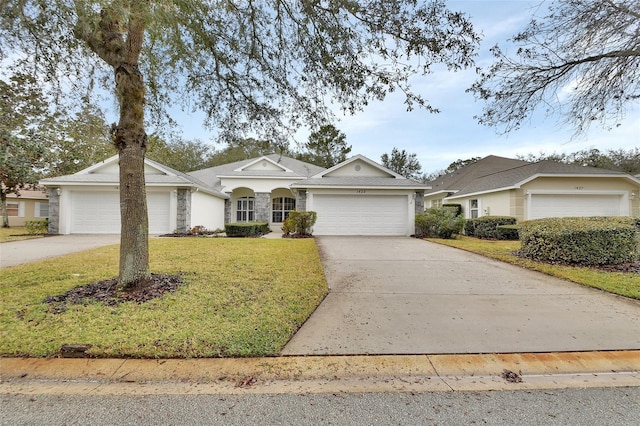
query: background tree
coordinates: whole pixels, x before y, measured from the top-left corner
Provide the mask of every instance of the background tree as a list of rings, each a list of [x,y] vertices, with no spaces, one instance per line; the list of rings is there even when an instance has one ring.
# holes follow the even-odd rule
[[[559,154],[557,153],[547,154],[543,153],[537,154],[530,154],[517,157],[526,161],[535,162],[546,160],[556,161],[568,164],[601,168],[609,170],[620,171],[634,175],[640,174],[640,148],[610,150],[603,152],[595,148],[588,150],[583,150],[569,154],[563,153]]]
[[[415,153],[409,153],[404,149],[401,151],[394,147],[390,155],[386,153],[382,154],[381,159],[383,166],[405,177],[419,181],[426,179],[424,175],[421,171],[421,166]]]
[[[323,167],[329,168],[345,160],[352,149],[351,145],[347,145],[346,140],[346,135],[330,124],[326,124],[310,134],[308,140],[303,147],[303,151],[297,156],[300,160]]]
[[[640,96],[640,3],[636,0],[557,0],[551,3],[546,16],[533,18],[524,31],[516,35],[512,41],[518,46],[516,58],[511,58],[497,46],[493,48],[496,62],[480,75],[480,79],[469,89],[479,98],[488,101],[479,123],[494,126],[504,126],[506,132],[519,128],[538,106],[543,106],[548,114],[559,114],[579,133],[585,131],[593,121],[598,121],[605,129],[620,125],[628,105],[637,102]]]
[[[304,123],[314,128],[332,117],[328,99],[352,114],[373,99],[383,99],[389,91],[399,90],[406,94],[407,108],[418,105],[435,110],[408,86],[411,75],[429,73],[433,63],[440,63],[453,70],[472,65],[478,38],[465,16],[448,10],[444,1],[387,0],[314,2],[291,0],[210,2],[198,0],[169,0],[161,2],[142,0],[10,0],[4,3],[0,15],[0,53],[5,60],[15,57],[30,58],[33,72],[46,77],[52,87],[63,91],[61,82],[71,76],[74,83],[94,77],[114,92],[119,110],[119,122],[114,126],[113,141],[118,150],[120,163],[121,236],[119,283],[120,287],[133,287],[149,281],[148,224],[144,176],[144,157],[146,152],[145,105],[152,119],[163,117],[166,106],[182,102],[184,106],[195,106],[207,112],[207,124],[218,129],[222,138],[229,140],[254,132],[265,140],[280,141]]]
[[[0,80],[0,137],[1,146],[0,153],[0,203],[2,210],[2,227],[9,227],[6,200],[8,194],[20,194],[20,190],[27,188],[37,183],[39,176],[38,171],[44,167],[44,161],[46,137],[43,133],[47,128],[46,124],[51,117],[46,101],[36,81],[31,75],[17,73],[5,80]]]
[[[209,167],[225,164],[261,156],[271,154],[279,154],[287,156],[295,155],[290,151],[288,143],[283,141],[273,142],[266,140],[258,140],[254,138],[238,138],[227,142],[225,147],[214,152],[208,160],[206,165]]]
[[[47,142],[48,148],[42,177],[60,176],[75,173],[109,157],[116,153],[115,147],[111,143],[111,132],[101,109],[90,103],[81,103],[80,109],[71,115],[59,116],[56,120],[49,124],[51,136]]]
[[[172,142],[168,142],[158,135],[151,135],[148,140],[148,145],[147,156],[154,160],[181,172],[187,172],[204,168],[209,167],[209,163],[213,154],[213,150],[211,146],[199,140],[190,140],[178,139]]]

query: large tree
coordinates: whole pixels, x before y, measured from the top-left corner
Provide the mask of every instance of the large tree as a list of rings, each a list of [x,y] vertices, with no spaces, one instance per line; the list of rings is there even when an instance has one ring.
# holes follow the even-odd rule
[[[498,45],[492,49],[497,61],[481,73],[480,78],[469,90],[488,102],[479,121],[487,125],[503,127],[506,132],[519,128],[539,106],[544,108],[547,114],[560,116],[580,134],[595,120],[607,129],[621,124],[628,106],[640,100],[640,3],[636,0],[557,0],[552,2],[544,16],[533,18],[525,29],[511,40],[517,45],[516,57],[508,56]]]
[[[208,167],[213,151],[211,146],[199,140],[187,140],[180,138],[168,142],[158,135],[151,135],[148,139],[148,147],[147,156],[156,161],[184,173]]]
[[[145,283],[150,276],[148,250],[148,225],[143,162],[146,150],[145,108],[153,119],[162,117],[168,105],[180,104],[205,111],[209,125],[217,128],[223,137],[241,137],[252,131],[273,142],[289,135],[303,123],[316,127],[331,118],[330,100],[347,112],[355,113],[373,99],[383,99],[389,91],[398,90],[405,92],[407,106],[421,105],[430,110],[427,101],[408,86],[412,75],[429,73],[432,64],[441,63],[453,70],[472,64],[478,38],[466,16],[448,10],[444,1],[386,0],[355,1],[349,0],[302,1],[298,0],[235,1],[167,0],[160,2],[148,0],[11,0],[3,2],[0,14],[1,55],[6,62],[17,56],[31,59],[33,72],[47,77],[50,87],[65,89],[71,85],[61,83],[64,77],[73,76],[73,84],[91,77],[113,89],[119,108],[119,120],[113,130],[113,140],[120,158],[121,237],[119,283],[123,288]]]
[[[299,159],[322,167],[329,168],[345,160],[347,156],[351,151],[352,147],[346,143],[346,135],[339,130],[334,125],[326,124],[310,134],[308,140],[303,147],[303,152],[298,155]]]
[[[31,75],[17,73],[4,80],[0,81],[0,202],[2,213],[2,227],[9,227],[6,200],[6,195],[11,194],[19,195],[21,190],[28,188],[37,183],[39,176],[38,171],[43,169],[44,163],[46,132],[53,119],[43,95],[36,81]]]
[[[400,150],[395,147],[392,150],[391,154],[384,153],[381,157],[381,161],[383,166],[407,178],[419,181],[423,181],[425,177],[421,170],[421,166],[415,153],[410,153],[405,150]]]

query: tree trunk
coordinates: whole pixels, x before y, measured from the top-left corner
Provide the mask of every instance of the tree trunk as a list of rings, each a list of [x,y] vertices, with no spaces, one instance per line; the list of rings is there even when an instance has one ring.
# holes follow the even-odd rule
[[[0,192],[0,201],[2,212],[2,227],[5,228],[9,228],[8,216],[6,198],[6,194],[4,191]]]
[[[121,230],[120,263],[119,272],[119,286],[124,289],[133,288],[144,285],[150,279],[148,236],[148,216],[144,170],[144,158],[146,150],[146,134],[144,128],[144,85],[143,78],[136,64],[122,64],[115,69],[116,91],[120,105],[120,120],[115,131],[114,142],[119,151]]]

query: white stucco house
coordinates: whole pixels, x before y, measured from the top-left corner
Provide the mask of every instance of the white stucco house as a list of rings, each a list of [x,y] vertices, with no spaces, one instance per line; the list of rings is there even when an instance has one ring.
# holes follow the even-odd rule
[[[187,230],[196,225],[202,225],[209,229],[223,228],[225,223],[257,221],[268,222],[274,229],[278,229],[291,210],[314,210],[319,214],[314,230],[314,235],[410,235],[414,233],[415,214],[424,210],[424,192],[430,186],[407,179],[359,154],[329,169],[324,168],[276,154],[260,157],[196,171],[185,174],[148,159],[145,163],[150,234],[160,234]],[[118,156],[114,156],[75,174],[42,180],[50,196],[50,232],[64,234],[87,233],[120,233]]]
[[[425,207],[438,207],[444,204],[461,204],[465,218],[488,216],[512,216],[520,220],[526,220],[550,217],[587,216],[640,216],[640,178],[625,173],[590,167],[571,165],[550,161],[531,162],[495,156],[489,156],[427,183],[432,187],[425,192]]]

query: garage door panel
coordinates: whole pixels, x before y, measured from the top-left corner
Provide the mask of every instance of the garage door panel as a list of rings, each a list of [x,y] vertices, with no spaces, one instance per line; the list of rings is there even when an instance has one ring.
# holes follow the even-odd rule
[[[372,195],[362,196],[334,195],[314,195],[314,210],[319,214],[314,230],[315,235],[405,235],[407,228],[407,220],[408,205],[406,196],[378,196]]]
[[[529,218],[534,219],[549,217],[612,216],[617,216],[628,215],[628,212],[623,211],[621,199],[622,195],[612,194],[533,194],[531,197],[531,202]]]
[[[71,195],[71,233],[102,233],[117,234],[121,232],[120,219],[120,208],[119,193],[115,191],[74,191]],[[149,215],[149,233],[154,234],[161,234],[171,232],[170,225],[170,192],[151,192],[146,195]]]

